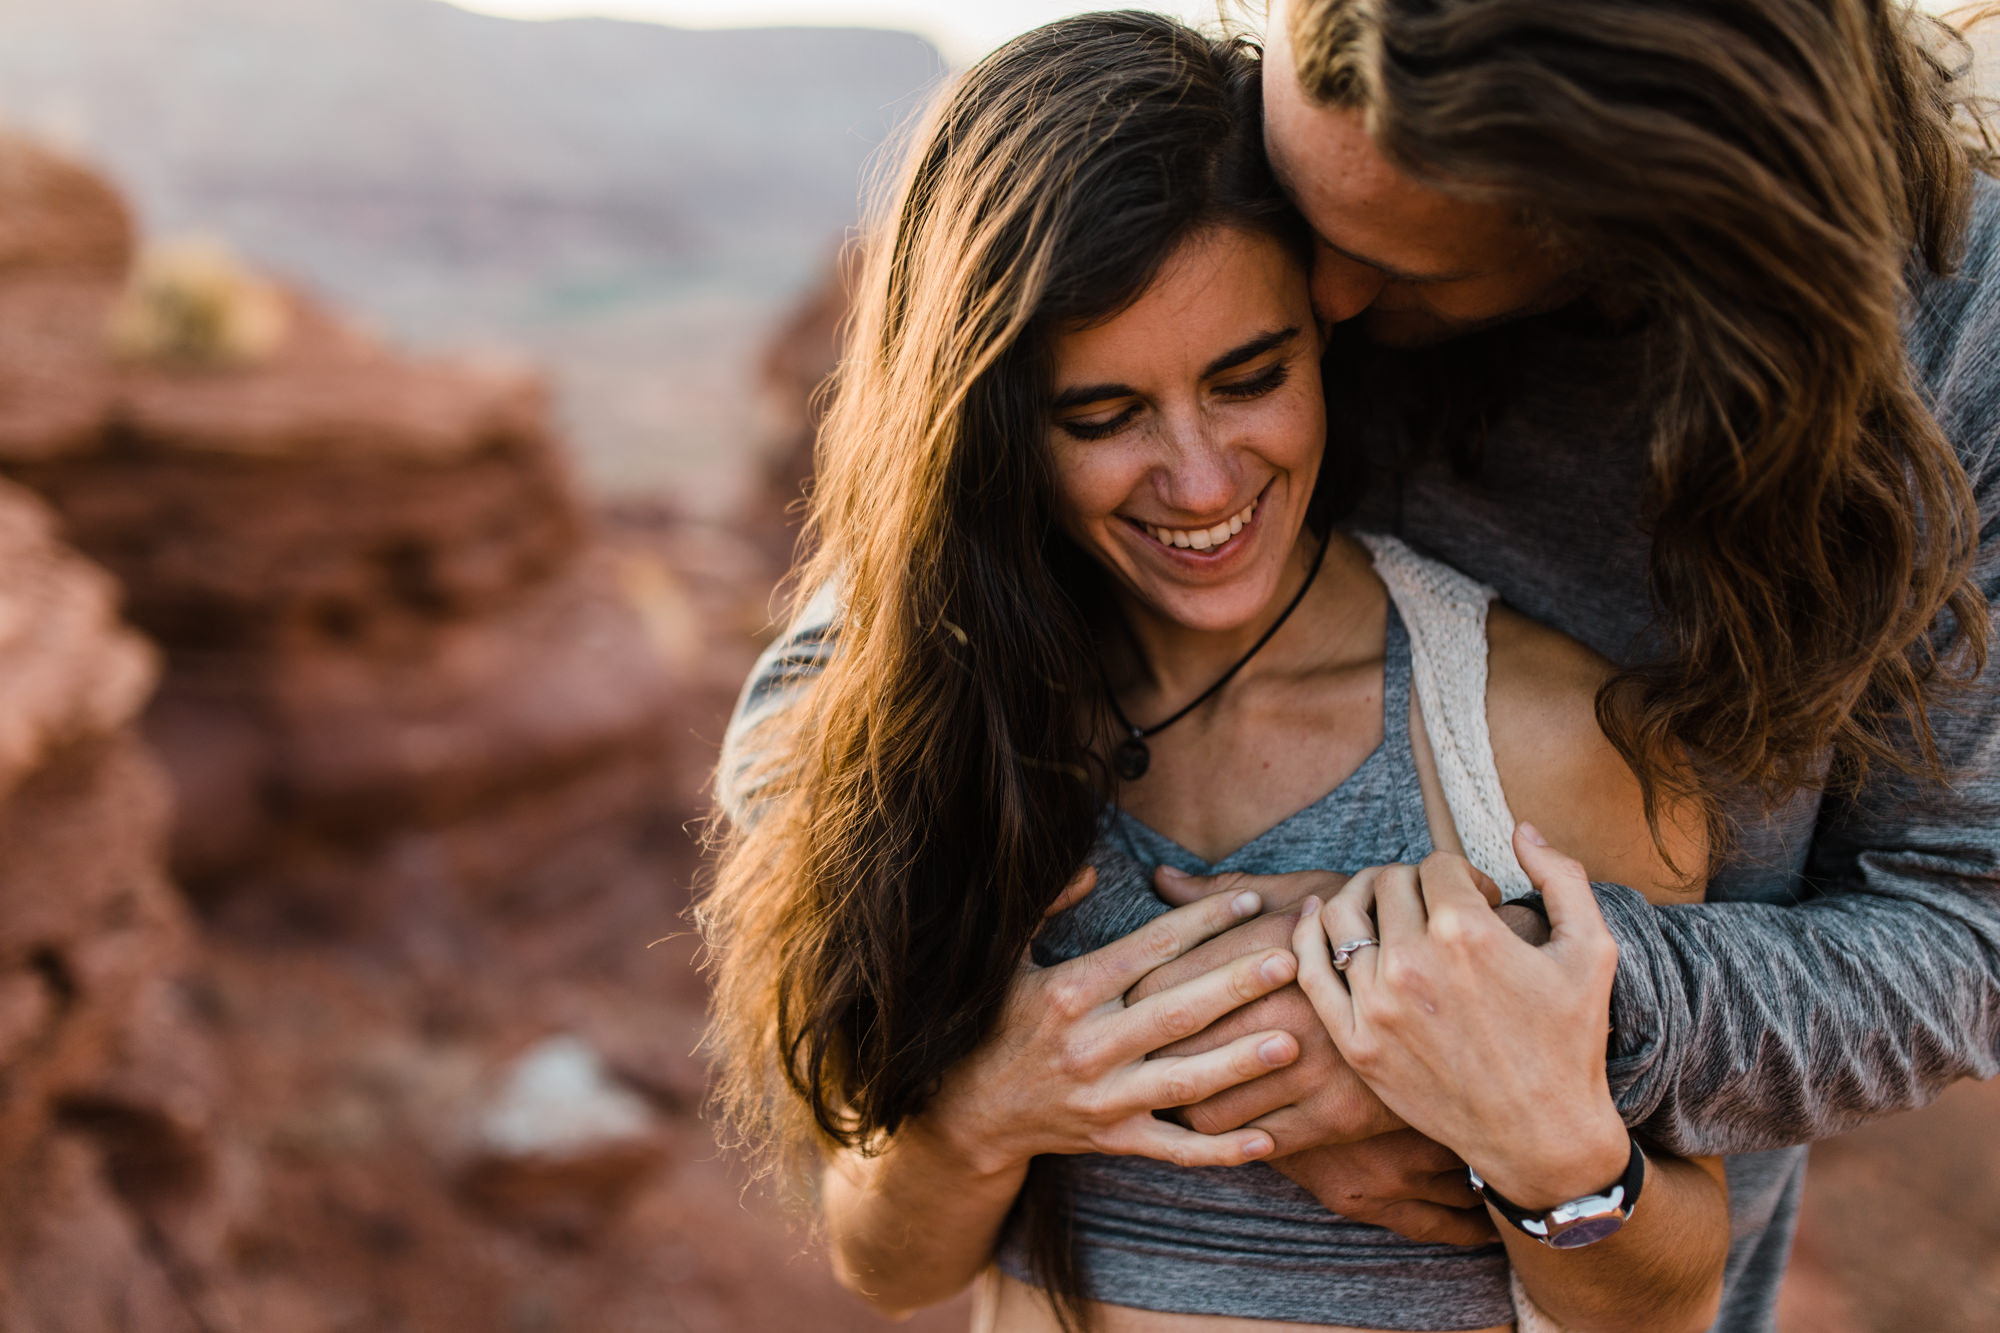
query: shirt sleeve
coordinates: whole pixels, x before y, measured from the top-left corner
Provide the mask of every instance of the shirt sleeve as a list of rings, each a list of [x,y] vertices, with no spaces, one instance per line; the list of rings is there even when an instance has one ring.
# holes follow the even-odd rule
[[[1611,1085],[1627,1121],[1671,1150],[1698,1155],[1766,1150],[1822,1139],[1883,1115],[1924,1105],[1955,1080],[2000,1074],[2000,660],[1969,691],[1939,695],[1930,716],[1950,785],[1877,773],[1858,793],[1822,802],[1796,905],[1729,903],[1652,907],[1628,888],[1598,885],[1598,898],[1621,950],[1612,1012]],[[1944,301],[1915,311],[1912,350],[1940,422],[1965,463],[1983,517],[1977,580],[2000,623],[2000,281],[1987,261],[1984,280],[1942,284]],[[1978,246],[1992,251],[1994,227],[1985,225]]]
[[[768,726],[795,707],[830,661],[837,642],[837,592],[831,585],[820,589],[781,636],[760,655],[742,689],[723,740],[715,784],[718,804],[727,821],[742,826],[754,821],[758,801],[772,774],[760,764],[772,734]]]

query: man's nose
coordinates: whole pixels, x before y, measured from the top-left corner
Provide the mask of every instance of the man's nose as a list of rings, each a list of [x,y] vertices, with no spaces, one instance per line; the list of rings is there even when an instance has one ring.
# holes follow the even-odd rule
[[[1377,269],[1348,258],[1321,246],[1315,257],[1312,278],[1312,295],[1315,314],[1323,324],[1341,323],[1358,315],[1375,301],[1388,281],[1387,276]]]

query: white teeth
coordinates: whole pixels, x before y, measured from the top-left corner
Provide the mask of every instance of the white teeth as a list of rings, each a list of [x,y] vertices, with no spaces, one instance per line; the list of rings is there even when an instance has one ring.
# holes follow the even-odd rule
[[[1210,550],[1221,546],[1229,541],[1251,521],[1257,507],[1255,501],[1224,522],[1207,529],[1179,530],[1148,526],[1144,529],[1161,544],[1183,549]]]

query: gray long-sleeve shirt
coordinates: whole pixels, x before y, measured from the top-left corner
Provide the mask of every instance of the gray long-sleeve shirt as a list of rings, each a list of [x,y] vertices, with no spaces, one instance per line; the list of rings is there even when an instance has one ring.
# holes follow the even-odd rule
[[[1949,788],[1881,775],[1854,797],[1802,796],[1774,818],[1749,826],[1702,904],[1653,908],[1631,890],[1600,885],[1598,897],[1621,948],[1613,1005],[1612,1088],[1628,1120],[1660,1144],[1691,1155],[1729,1154],[1736,1239],[1722,1329],[1767,1329],[1797,1210],[1804,1144],[1930,1100],[1952,1081],[2000,1073],[2000,696],[1998,668],[1975,690],[1940,703],[1931,719],[1953,780]],[[1649,543],[1638,525],[1647,429],[1629,348],[1535,324],[1513,360],[1523,374],[1490,432],[1476,476],[1456,477],[1443,463],[1418,467],[1366,499],[1358,523],[1391,531],[1495,587],[1510,605],[1622,662],[1655,646],[1644,572]],[[1978,581],[1990,604],[2000,597],[2000,185],[1981,179],[1969,241],[1955,278],[1915,278],[1905,340],[1931,405],[1972,480],[1982,520]]]
[[[1802,796],[1777,816],[1746,828],[1731,861],[1711,882],[1706,903],[1654,908],[1629,889],[1600,885],[1598,895],[1621,949],[1613,1002],[1612,1089],[1628,1121],[1667,1148],[1693,1155],[1729,1154],[1733,1243],[1720,1331],[1750,1333],[1769,1329],[1803,1186],[1804,1144],[1930,1100],[1952,1081],[2000,1073],[2000,689],[2000,665],[1980,689],[1940,705],[1932,721],[1954,780],[1949,789],[1880,776],[1854,798]],[[1567,332],[1550,320],[1524,323],[1507,409],[1491,423],[1478,474],[1462,478],[1442,463],[1415,468],[1366,499],[1356,526],[1394,533],[1495,587],[1510,605],[1621,662],[1655,648],[1641,515],[1647,431],[1632,345]],[[1915,279],[1906,342],[1933,407],[1972,479],[1982,518],[1979,582],[1990,602],[2000,598],[2000,185],[1983,179],[1958,276]],[[824,658],[831,601],[827,599],[758,665],[736,723],[775,705]]]

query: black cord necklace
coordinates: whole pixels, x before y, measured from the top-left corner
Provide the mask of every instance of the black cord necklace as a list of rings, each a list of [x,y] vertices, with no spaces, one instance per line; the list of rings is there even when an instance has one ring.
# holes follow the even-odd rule
[[[1145,728],[1133,724],[1119,705],[1107,681],[1106,695],[1115,718],[1128,735],[1113,750],[1113,767],[1122,780],[1135,781],[1143,777],[1150,767],[1150,751],[1145,741],[1181,720],[1218,692],[1249,662],[1286,622],[1311,588],[1331,542],[1323,541],[1304,582],[1280,615],[1247,652],[1195,699],[1163,721]]]

